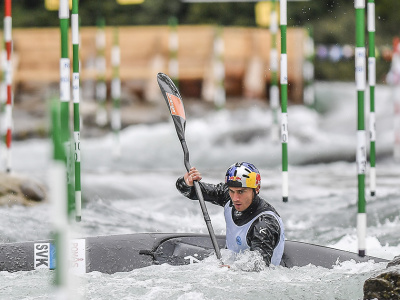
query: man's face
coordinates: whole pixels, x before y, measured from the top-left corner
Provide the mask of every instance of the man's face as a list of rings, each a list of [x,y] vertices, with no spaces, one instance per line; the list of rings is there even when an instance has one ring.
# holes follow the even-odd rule
[[[241,212],[245,210],[249,207],[253,200],[254,194],[253,195],[253,190],[252,188],[244,187],[229,187],[229,194],[232,200],[234,206],[236,210]],[[258,192],[258,189],[255,191]]]

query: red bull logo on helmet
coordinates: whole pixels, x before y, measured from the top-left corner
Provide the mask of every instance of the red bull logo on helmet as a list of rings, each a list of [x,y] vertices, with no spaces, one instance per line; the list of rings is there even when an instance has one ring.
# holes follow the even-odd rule
[[[230,181],[242,181],[242,178],[238,176],[229,176],[228,179]]]

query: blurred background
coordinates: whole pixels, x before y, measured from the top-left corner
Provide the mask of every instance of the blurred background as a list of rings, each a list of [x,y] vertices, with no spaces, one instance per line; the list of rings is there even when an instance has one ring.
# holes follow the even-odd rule
[[[255,2],[245,2],[189,3],[178,0],[146,0],[136,5],[121,5],[115,0],[100,1],[80,0],[79,5],[80,24],[84,27],[96,25],[99,17],[105,18],[106,26],[134,26],[167,25],[170,17],[175,16],[181,25],[217,25],[229,27],[235,27],[256,28]],[[288,27],[311,29],[316,46],[324,46],[329,48],[333,46],[355,45],[355,17],[353,1],[337,0],[322,0],[320,1],[289,1],[288,10]],[[400,9],[400,5],[397,1],[383,0],[376,3],[376,43],[379,50],[377,54],[383,61],[377,65],[377,80],[381,82],[385,80],[383,76],[388,69],[388,57],[384,56],[386,48],[391,49],[393,37],[399,35],[396,13]],[[13,28],[32,28],[55,27],[59,25],[57,11],[50,11],[45,9],[45,0],[39,1],[20,0],[13,3]],[[353,61],[344,59],[334,63],[325,57],[315,61],[315,79],[320,80],[354,80]]]
[[[217,85],[223,85],[223,103],[227,99],[226,106],[244,99],[259,100],[268,105],[271,101],[269,90],[273,82],[271,51],[274,41],[280,54],[280,34],[278,29],[276,38],[271,32],[271,2],[262,2],[265,6],[257,8],[259,3],[254,1],[202,3],[191,0],[117,0],[98,1],[80,0],[79,5],[80,43],[81,116],[85,125],[97,125],[81,133],[88,136],[104,133],[101,128],[110,124],[112,119],[98,116],[98,102],[111,106],[111,84],[114,73],[111,54],[114,45],[119,45],[120,63],[118,74],[121,84],[121,107],[128,107],[136,103],[135,111],[121,110],[122,129],[130,124],[151,123],[169,119],[164,110],[157,110],[160,95],[155,79],[156,72],[168,73],[176,82],[183,97],[188,99],[201,100],[203,106],[216,102]],[[314,105],[317,110],[322,110],[314,100],[314,92],[308,94],[306,89],[314,81],[335,81],[354,82],[355,15],[353,2],[323,0],[319,1],[289,1],[287,10],[288,96],[289,104],[305,103]],[[47,135],[48,124],[36,119],[47,114],[44,100],[57,93],[59,82],[60,34],[58,12],[58,1],[47,0],[39,1],[20,0],[12,3],[13,73],[14,104],[26,112],[14,110],[14,117],[30,120],[29,125],[25,122],[14,123],[13,139]],[[385,84],[392,60],[393,40],[399,33],[395,15],[400,3],[384,0],[376,3],[376,84]],[[279,0],[275,7],[279,19]],[[72,46],[71,41],[69,55],[72,63]],[[96,87],[100,81],[104,88]],[[304,99],[306,94],[313,99]],[[368,39],[366,28],[366,44]]]

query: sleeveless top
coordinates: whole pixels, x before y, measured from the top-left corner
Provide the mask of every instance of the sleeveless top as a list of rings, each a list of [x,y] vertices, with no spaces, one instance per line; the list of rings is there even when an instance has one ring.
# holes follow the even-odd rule
[[[238,253],[242,251],[250,249],[250,247],[247,243],[247,236],[249,229],[255,220],[259,218],[262,215],[272,215],[278,221],[280,228],[280,236],[279,241],[274,250],[271,259],[271,264],[275,265],[279,265],[283,254],[284,246],[284,228],[283,223],[281,219],[277,214],[272,211],[266,211],[262,212],[254,217],[253,219],[241,226],[237,226],[234,222],[232,218],[232,207],[230,207],[228,202],[224,207],[224,212],[226,224],[226,247],[230,250],[234,252]]]

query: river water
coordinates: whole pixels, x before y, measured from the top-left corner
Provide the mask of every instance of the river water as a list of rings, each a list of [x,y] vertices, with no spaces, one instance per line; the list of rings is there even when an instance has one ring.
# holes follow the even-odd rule
[[[318,244],[354,252],[358,252],[356,227],[357,207],[357,172],[355,163],[357,106],[355,87],[352,83],[317,82],[315,86],[318,111],[301,106],[289,106],[289,202],[283,203],[281,199],[281,144],[271,139],[272,113],[266,106],[252,102],[245,108],[207,112],[201,117],[187,116],[186,138],[193,164],[202,172],[204,182],[220,183],[229,164],[238,161],[250,161],[258,167],[262,176],[261,195],[276,208],[284,220],[287,239]],[[125,128],[121,133],[121,155],[117,160],[111,155],[115,146],[112,135],[82,140],[82,191],[84,202],[82,220],[77,229],[79,236],[92,236],[146,232],[178,232],[208,233],[198,202],[185,199],[175,188],[176,178],[184,173],[182,150],[172,122],[151,125],[138,125]],[[386,263],[356,263],[351,261],[340,264],[331,269],[309,266],[291,268],[273,267],[257,272],[250,271],[259,258],[253,255],[243,254],[228,269],[219,267],[214,255],[200,263],[184,266],[161,265],[110,275],[94,272],[78,276],[79,285],[75,289],[78,296],[83,299],[341,299],[362,299],[364,280],[385,270]],[[393,158],[394,125],[392,92],[390,87],[378,85],[376,89],[377,163],[377,189],[375,198],[369,194],[369,167],[366,177],[367,223],[366,254],[389,259],[400,254],[399,208],[400,194],[400,163]],[[0,242],[10,242],[50,239],[52,230],[49,204],[45,203],[34,207],[0,207]],[[0,272],[0,299],[54,299],[53,272],[41,270],[26,272]],[[13,168],[15,173],[34,176],[46,183],[51,150],[49,140],[35,140],[13,142]],[[225,227],[222,208],[208,204],[207,208],[216,234],[224,234]],[[366,122],[368,118],[369,105],[366,100]],[[230,255],[222,249],[223,259]]]

